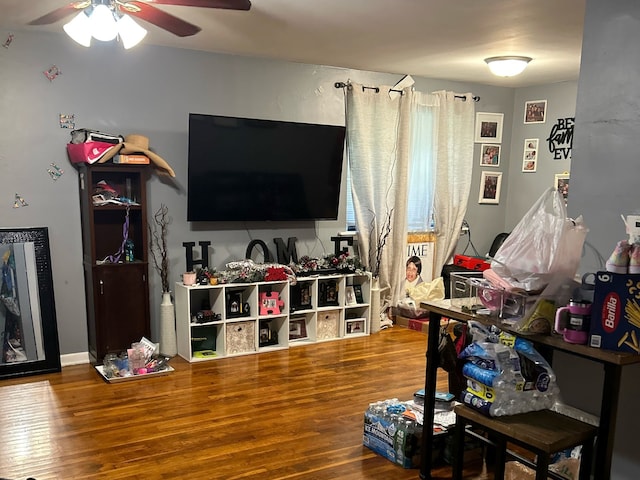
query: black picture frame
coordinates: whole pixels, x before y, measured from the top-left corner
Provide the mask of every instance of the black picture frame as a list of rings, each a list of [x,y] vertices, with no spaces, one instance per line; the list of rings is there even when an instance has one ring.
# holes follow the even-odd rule
[[[311,284],[307,283],[300,284],[300,304],[301,309],[308,309],[312,308],[312,301]]]
[[[20,361],[5,362],[5,348],[17,348],[3,341],[0,358],[0,378],[4,378],[60,372],[61,368],[59,344],[53,284],[48,227],[32,227],[19,229],[7,228],[0,229],[0,255],[3,267],[11,267],[4,264],[4,257],[18,251],[22,253],[26,270],[22,284],[4,285],[4,280],[0,281],[0,292],[10,286],[15,287],[17,295],[22,297],[19,306],[26,298],[29,306],[29,318],[23,318],[26,314],[26,308],[10,311],[7,307],[12,308],[6,301],[2,302],[0,317],[0,327],[3,339],[7,337],[7,329],[19,319],[23,333],[24,342],[26,348],[27,331],[30,339],[33,333],[35,356],[28,352],[29,348],[25,349],[26,360]],[[4,274],[20,274],[17,264],[14,272],[9,272],[5,269]]]
[[[276,345],[278,344],[278,332],[272,326],[271,321],[267,320],[261,320],[259,323],[259,347],[262,347]]]
[[[227,293],[226,298],[226,309],[225,309],[227,318],[234,318],[243,316],[247,315],[244,312],[245,307],[243,301],[242,291],[232,291]]]
[[[362,287],[360,284],[354,284],[353,286],[356,303],[361,304],[365,303],[364,302]]]
[[[312,297],[311,282],[298,282],[290,287],[290,312],[293,313],[302,310],[307,310],[312,308]]]
[[[338,306],[338,285],[336,281],[332,280],[327,280],[329,281],[324,281],[319,284],[319,306]]]

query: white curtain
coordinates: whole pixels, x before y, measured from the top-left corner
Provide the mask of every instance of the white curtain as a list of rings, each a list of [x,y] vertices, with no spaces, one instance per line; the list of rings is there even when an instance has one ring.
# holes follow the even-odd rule
[[[436,95],[417,92],[413,93],[411,107],[411,135],[410,162],[408,218],[408,230],[414,232],[423,232],[429,230],[431,217],[433,212],[434,192],[434,181],[436,172],[439,107],[440,98]]]
[[[473,163],[475,107],[472,93],[465,93],[465,99],[457,98],[453,92],[440,91],[435,93],[440,99],[438,116],[436,177],[435,178],[435,205],[437,233],[436,254],[434,272],[441,272],[443,265],[447,263],[454,253],[465,214],[470,193]]]
[[[468,93],[465,100],[451,92],[419,93],[407,88],[402,95],[390,96],[388,85],[374,89],[351,83],[346,89],[347,148],[356,226],[362,260],[379,280],[382,287],[388,287],[385,293],[386,298],[395,304],[404,294],[407,229],[408,195],[410,183],[429,185],[423,198],[411,200],[411,209],[418,209],[426,224],[429,220],[430,212],[434,211],[437,231],[436,255],[434,271],[438,274],[455,249],[470,192],[473,157],[473,144],[475,111],[472,94]]]
[[[406,223],[407,181],[409,162],[409,119],[408,110],[412,93],[408,88],[403,95],[390,97],[388,93],[391,87],[381,85],[378,90],[353,83],[346,88],[347,138],[348,161],[351,175],[352,195],[361,259],[378,279],[382,288],[386,288],[383,294],[386,298],[392,297],[392,289],[398,288],[397,278],[404,278],[404,261],[407,232]],[[372,311],[372,316],[380,313]]]

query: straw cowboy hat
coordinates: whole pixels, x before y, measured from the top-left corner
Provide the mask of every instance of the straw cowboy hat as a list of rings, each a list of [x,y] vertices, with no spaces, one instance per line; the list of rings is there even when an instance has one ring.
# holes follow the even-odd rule
[[[124,142],[116,146],[99,159],[98,163],[105,163],[117,154],[143,154],[147,156],[155,166],[163,172],[175,178],[175,173],[169,164],[161,157],[149,149],[149,139],[143,135],[133,134],[125,136]]]

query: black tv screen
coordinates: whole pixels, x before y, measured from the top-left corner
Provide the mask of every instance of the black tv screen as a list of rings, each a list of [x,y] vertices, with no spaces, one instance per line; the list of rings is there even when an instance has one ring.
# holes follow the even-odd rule
[[[345,126],[337,126],[244,118],[190,113],[189,118],[188,184],[188,221],[280,221],[337,219],[343,160]]]

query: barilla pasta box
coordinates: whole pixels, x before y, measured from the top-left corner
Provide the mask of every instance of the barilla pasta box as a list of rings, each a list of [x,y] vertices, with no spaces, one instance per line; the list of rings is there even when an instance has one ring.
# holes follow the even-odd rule
[[[596,274],[594,297],[591,315],[589,341],[589,346],[608,350],[640,354],[640,274],[619,274],[602,271]]]

